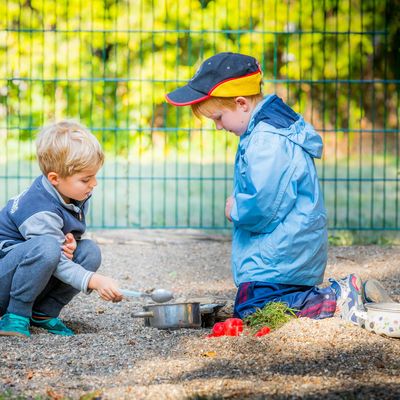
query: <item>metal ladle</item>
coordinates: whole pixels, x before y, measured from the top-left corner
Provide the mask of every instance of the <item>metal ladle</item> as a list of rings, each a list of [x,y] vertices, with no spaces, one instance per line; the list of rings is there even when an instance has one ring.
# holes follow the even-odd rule
[[[157,303],[163,303],[168,301],[172,299],[173,297],[173,293],[165,289],[156,289],[149,293],[124,289],[120,289],[120,291],[124,296],[131,297],[150,297],[152,301],[156,302]]]

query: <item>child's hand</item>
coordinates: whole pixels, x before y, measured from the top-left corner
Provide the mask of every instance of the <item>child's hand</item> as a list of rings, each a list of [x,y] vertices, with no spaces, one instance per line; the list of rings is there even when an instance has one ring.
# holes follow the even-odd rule
[[[232,222],[231,216],[230,216],[234,201],[234,200],[233,196],[229,196],[226,200],[225,211],[225,215],[227,219],[231,222]]]
[[[122,295],[118,288],[117,282],[113,279],[103,275],[96,273],[94,273],[89,281],[88,288],[96,290],[99,294],[101,298],[107,301],[118,302],[122,300]]]
[[[65,240],[63,246],[62,245],[62,250],[65,256],[70,259],[72,260],[73,258],[73,254],[77,247],[77,244],[75,239],[72,233],[67,233],[65,236]]]

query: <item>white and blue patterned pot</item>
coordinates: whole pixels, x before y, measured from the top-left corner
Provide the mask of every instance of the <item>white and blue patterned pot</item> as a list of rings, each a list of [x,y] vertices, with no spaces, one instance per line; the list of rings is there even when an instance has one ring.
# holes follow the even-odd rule
[[[366,311],[360,315],[360,325],[370,332],[396,338],[400,338],[400,303],[366,303],[365,305]]]

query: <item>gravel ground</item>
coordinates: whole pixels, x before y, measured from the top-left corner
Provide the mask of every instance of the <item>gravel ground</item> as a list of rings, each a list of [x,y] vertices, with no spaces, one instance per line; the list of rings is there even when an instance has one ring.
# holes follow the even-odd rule
[[[296,399],[400,399],[400,340],[378,336],[335,318],[318,321],[303,319],[294,320],[263,338],[241,337],[204,339],[211,329],[164,331],[144,327],[142,319],[133,319],[130,314],[141,309],[141,303],[136,300],[128,299],[116,304],[104,302],[95,294],[88,296],[80,294],[64,309],[62,317],[78,335],[69,338],[53,336],[39,329],[32,329],[32,336],[30,340],[8,337],[0,338],[0,393],[6,393],[4,398],[77,399]],[[143,290],[161,287],[172,290],[178,298],[213,296],[233,300],[235,292],[230,273],[230,242],[228,238],[207,235],[196,231],[165,231],[97,231],[90,234],[101,246],[103,253],[102,272],[118,279],[122,287]],[[351,272],[358,272],[363,279],[376,278],[381,280],[395,300],[400,301],[400,247],[354,246],[330,248],[326,277],[340,277]]]

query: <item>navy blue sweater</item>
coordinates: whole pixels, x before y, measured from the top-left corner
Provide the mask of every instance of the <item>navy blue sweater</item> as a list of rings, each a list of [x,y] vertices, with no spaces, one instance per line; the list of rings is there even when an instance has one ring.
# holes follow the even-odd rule
[[[25,241],[35,236],[48,235],[54,237],[59,241],[61,257],[59,266],[54,274],[58,279],[86,293],[89,280],[93,273],[86,270],[80,265],[68,259],[61,251],[61,247],[64,242],[66,233],[72,233],[77,241],[86,230],[85,217],[88,206],[87,201],[67,204],[56,190],[44,176],[38,176],[30,187],[8,202],[0,212],[0,252],[4,254]]]

